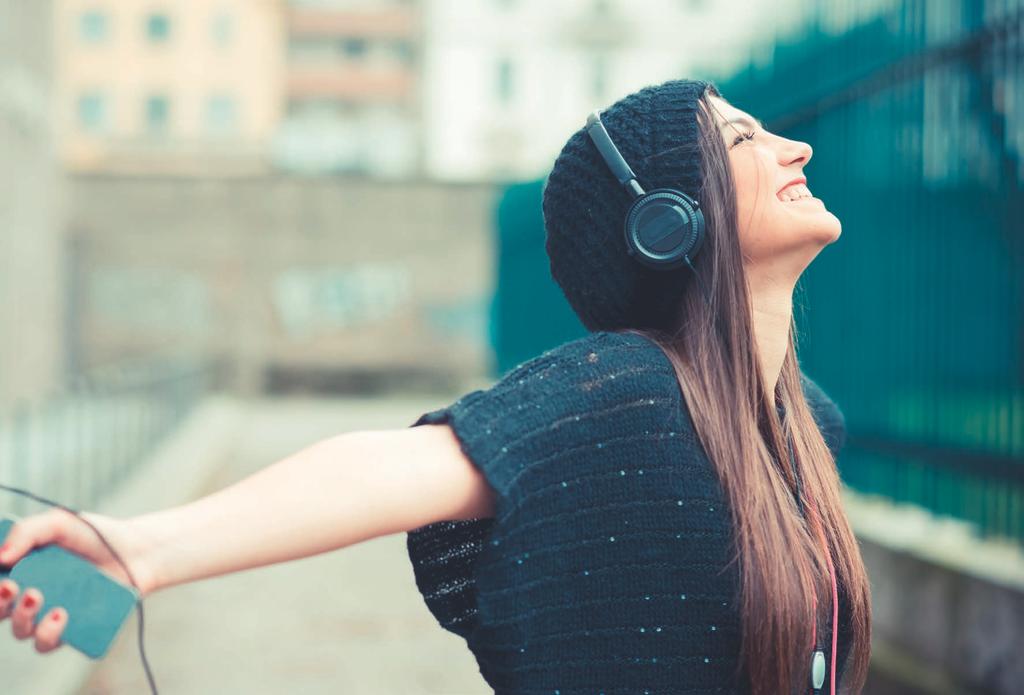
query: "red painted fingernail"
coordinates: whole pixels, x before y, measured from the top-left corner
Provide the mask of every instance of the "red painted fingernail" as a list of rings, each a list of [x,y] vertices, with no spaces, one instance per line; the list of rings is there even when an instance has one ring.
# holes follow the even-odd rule
[[[4,587],[0,587],[0,599],[6,600],[10,598],[13,594],[10,588],[6,586],[2,586]]]
[[[24,606],[27,608],[31,608],[35,605],[35,601],[34,597],[30,596],[26,596],[24,600]]]
[[[52,613],[51,619],[54,621],[56,621],[60,620],[60,614],[58,613],[54,613],[53,615]]]

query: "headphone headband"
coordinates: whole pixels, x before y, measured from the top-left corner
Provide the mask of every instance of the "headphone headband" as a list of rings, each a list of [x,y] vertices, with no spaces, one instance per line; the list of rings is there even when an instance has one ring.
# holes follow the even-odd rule
[[[587,118],[587,131],[607,165],[620,183],[636,198],[644,195],[645,191],[636,180],[636,176],[615,145],[600,118],[600,110],[595,110]]]

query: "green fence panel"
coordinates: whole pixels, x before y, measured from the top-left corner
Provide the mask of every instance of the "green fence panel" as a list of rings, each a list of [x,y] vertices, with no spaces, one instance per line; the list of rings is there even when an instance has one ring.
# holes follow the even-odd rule
[[[491,337],[494,348],[496,377],[522,362],[564,342],[586,334],[585,329],[575,315],[560,289],[551,276],[545,248],[545,234],[541,204],[543,180],[510,184],[501,192],[496,210],[497,248],[497,276],[491,316]]]
[[[838,401],[846,416],[851,438],[838,463],[844,480],[850,487],[974,522],[982,533],[1024,541],[1024,219],[1021,179],[1024,174],[1024,15],[1021,1],[996,3],[907,0],[880,7],[877,15],[835,32],[841,17],[850,16],[851,2],[818,3],[805,29],[775,45],[771,61],[716,80],[726,99],[762,118],[770,131],[812,143],[815,153],[805,172],[810,186],[844,224],[841,238],[821,253],[802,278],[795,301],[802,365]]]

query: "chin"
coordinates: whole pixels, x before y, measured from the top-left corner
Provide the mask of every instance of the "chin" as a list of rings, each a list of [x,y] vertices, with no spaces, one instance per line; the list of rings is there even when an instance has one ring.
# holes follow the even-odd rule
[[[809,224],[808,236],[812,236],[822,244],[825,245],[835,242],[841,236],[842,230],[842,226],[840,220],[832,213],[824,209],[816,218],[813,224]]]
[[[830,234],[830,239],[828,243],[831,243],[839,239],[842,233],[842,226],[840,221],[836,216],[829,212],[828,214],[834,222],[826,227],[827,232]]]

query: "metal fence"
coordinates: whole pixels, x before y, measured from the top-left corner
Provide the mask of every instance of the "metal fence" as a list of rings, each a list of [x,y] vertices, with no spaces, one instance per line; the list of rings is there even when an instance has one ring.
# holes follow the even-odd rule
[[[0,483],[24,489],[74,508],[95,508],[98,501],[110,493],[171,433],[208,389],[212,367],[197,360],[163,359],[120,364],[93,372],[75,381],[67,391],[32,401],[21,401],[0,415]],[[19,516],[44,510],[40,502],[0,489],[0,509]]]
[[[544,180],[540,179],[508,185],[499,195],[495,214],[496,282],[490,309],[490,338],[495,356],[491,376],[498,377],[521,363],[548,349],[586,334],[586,330],[574,313],[549,271],[545,247],[545,234],[541,202]]]
[[[768,130],[813,144],[815,153],[805,171],[811,189],[843,223],[842,238],[822,251],[803,277],[795,302],[803,368],[835,399],[846,415],[850,437],[839,463],[844,481],[854,488],[971,521],[984,533],[1024,541],[1024,200],[1021,189],[1024,146],[1024,2],[905,0],[887,3],[873,16],[842,27],[856,1],[815,3],[817,14],[801,34],[776,44],[771,60],[716,82],[727,100],[764,120]]]

